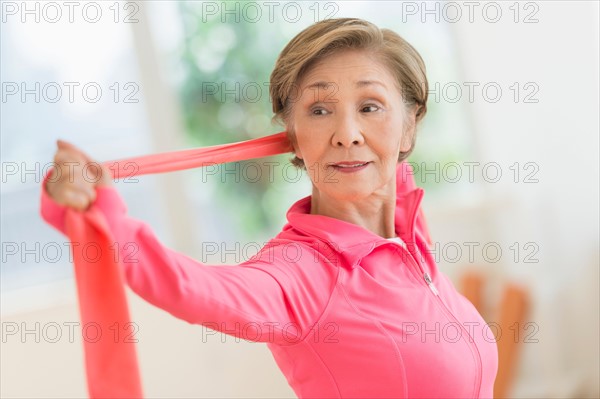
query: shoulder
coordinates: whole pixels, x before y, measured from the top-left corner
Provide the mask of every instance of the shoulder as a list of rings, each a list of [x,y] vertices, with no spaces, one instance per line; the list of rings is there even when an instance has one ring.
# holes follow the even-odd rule
[[[268,274],[277,282],[283,293],[288,311],[292,313],[302,328],[312,326],[326,307],[337,285],[341,269],[331,262],[318,250],[319,244],[315,242],[306,242],[299,240],[291,240],[274,238],[263,247],[256,256],[239,265],[239,267],[257,269]]]
[[[252,267],[259,268],[271,274],[278,280],[284,280],[291,284],[300,284],[305,285],[324,284],[331,287],[335,284],[339,273],[338,260],[336,253],[320,240],[308,237],[284,238],[281,234],[270,240],[260,249],[256,255],[239,265],[243,267]]]

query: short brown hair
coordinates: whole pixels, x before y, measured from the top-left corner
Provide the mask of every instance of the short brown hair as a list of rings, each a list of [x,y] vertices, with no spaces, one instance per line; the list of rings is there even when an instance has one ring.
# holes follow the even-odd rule
[[[415,106],[415,124],[424,118],[427,110],[428,84],[424,62],[418,52],[406,41],[396,33],[388,29],[381,29],[367,21],[355,18],[324,19],[303,30],[290,41],[280,53],[270,77],[270,96],[274,114],[273,121],[286,125],[291,115],[293,92],[297,84],[314,64],[339,51],[350,49],[362,49],[370,52],[382,62],[396,79],[406,107],[411,109]],[[399,154],[398,162],[407,158],[413,150],[417,134],[413,134],[410,150]],[[295,156],[291,161],[296,167],[305,168],[303,160]],[[288,130],[288,137],[295,141],[294,132]]]

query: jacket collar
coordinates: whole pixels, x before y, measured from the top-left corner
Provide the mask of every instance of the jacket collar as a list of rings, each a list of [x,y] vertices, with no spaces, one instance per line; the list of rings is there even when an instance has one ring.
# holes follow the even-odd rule
[[[310,214],[311,200],[310,195],[299,200],[291,206],[287,213],[288,225],[286,231],[291,227],[299,232],[309,236],[313,236],[325,242],[346,259],[350,267],[355,267],[362,258],[367,255],[376,247],[391,242],[362,227],[349,222],[326,216]],[[396,198],[395,227],[396,233],[405,243],[414,242],[416,221],[420,204],[424,194],[424,190],[415,186],[411,167],[404,162],[397,165],[396,173]]]

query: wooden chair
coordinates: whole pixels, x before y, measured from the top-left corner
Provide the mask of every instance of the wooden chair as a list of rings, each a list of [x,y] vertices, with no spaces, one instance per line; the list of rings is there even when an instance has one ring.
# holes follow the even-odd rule
[[[498,370],[494,387],[494,398],[506,398],[514,381],[516,368],[519,362],[520,345],[524,338],[524,329],[528,316],[530,305],[528,292],[526,288],[514,282],[509,282],[504,285],[499,303],[496,311],[499,329],[493,329],[495,336],[498,349]],[[485,320],[489,322],[488,313],[482,298],[485,286],[485,278],[482,274],[475,271],[466,271],[460,278],[460,291],[476,308]],[[499,332],[500,336],[495,335]]]

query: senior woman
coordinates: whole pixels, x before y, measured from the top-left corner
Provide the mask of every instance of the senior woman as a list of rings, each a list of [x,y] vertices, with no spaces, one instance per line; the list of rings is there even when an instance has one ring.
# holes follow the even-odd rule
[[[428,89],[424,63],[415,49],[397,34],[360,19],[341,18],[319,21],[298,34],[282,51],[271,74],[270,91],[275,117],[284,124],[294,151],[293,164],[308,171],[312,184],[312,194],[294,203],[287,213],[287,224],[253,258],[241,264],[210,267],[162,245],[146,224],[127,216],[126,205],[109,180],[110,172],[103,168],[96,186],[65,174],[55,182],[46,178],[42,213],[46,220],[64,232],[58,216],[66,205],[83,211],[93,202],[105,213],[111,229],[119,243],[137,242],[139,263],[123,263],[127,284],[141,297],[179,318],[252,341],[266,343],[297,397],[340,398],[460,398],[491,397],[498,363],[495,339],[472,304],[457,292],[450,280],[439,270],[428,249],[431,244],[420,207],[423,190],[415,186],[406,163],[402,162],[414,148],[417,124],[425,115]],[[72,144],[61,142],[55,157],[58,166],[67,161],[92,161]],[[79,202],[68,194],[79,194]]]

